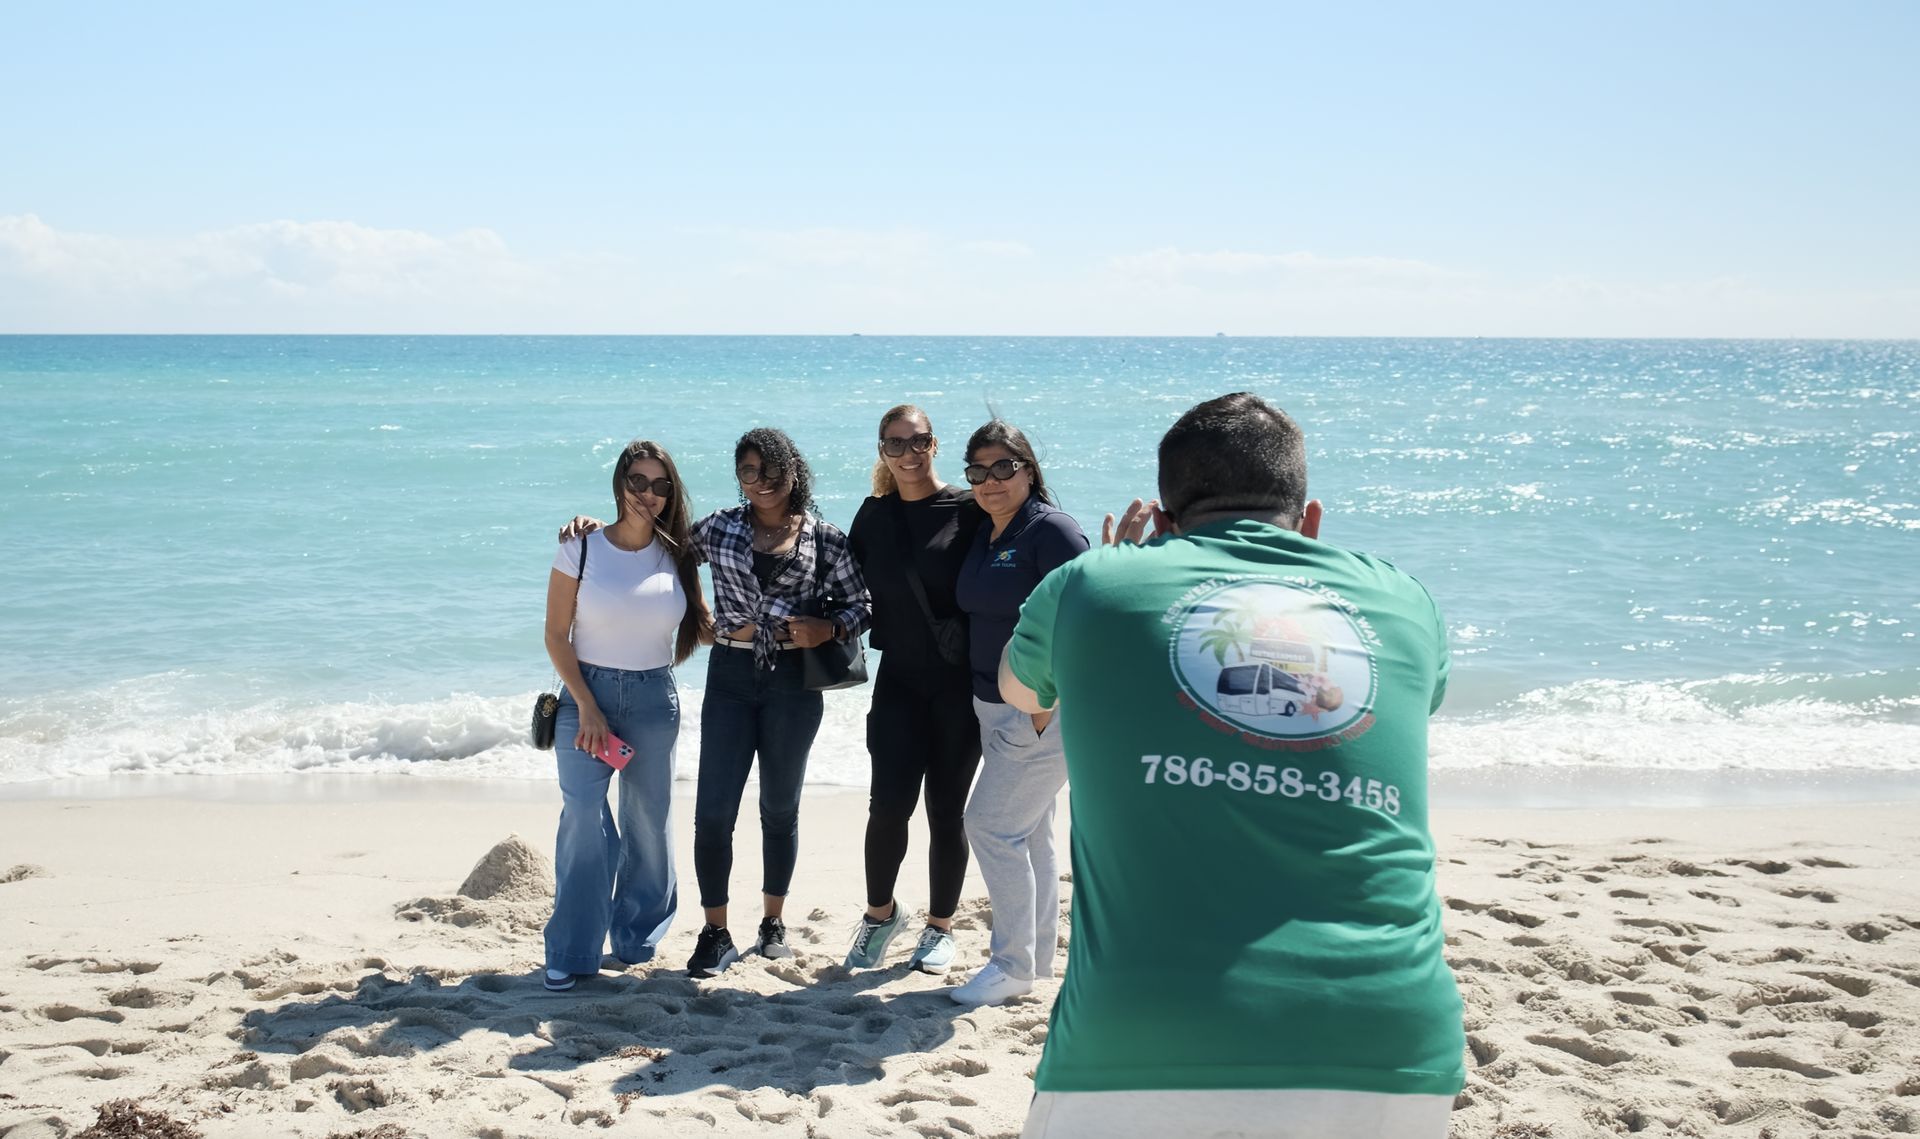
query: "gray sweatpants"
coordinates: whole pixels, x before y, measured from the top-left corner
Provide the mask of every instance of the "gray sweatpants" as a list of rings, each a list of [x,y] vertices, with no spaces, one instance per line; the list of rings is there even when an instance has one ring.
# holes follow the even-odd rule
[[[974,699],[973,704],[981,728],[982,770],[965,810],[965,827],[974,858],[987,887],[992,910],[991,962],[1020,981],[1053,976],[1060,896],[1058,867],[1052,838],[1056,798],[1068,778],[1057,715],[1043,734],[1035,734],[1030,716],[1009,705]]]

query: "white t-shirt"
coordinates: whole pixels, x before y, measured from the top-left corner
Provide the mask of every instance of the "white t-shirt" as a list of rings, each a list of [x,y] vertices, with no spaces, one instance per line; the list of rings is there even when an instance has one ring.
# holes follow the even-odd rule
[[[677,632],[688,602],[665,543],[657,538],[639,551],[626,551],[614,546],[600,530],[587,536],[585,579],[580,585],[572,639],[577,658],[584,663],[626,670],[647,670],[672,665]],[[569,577],[575,577],[580,567],[580,540],[561,542],[552,567]]]

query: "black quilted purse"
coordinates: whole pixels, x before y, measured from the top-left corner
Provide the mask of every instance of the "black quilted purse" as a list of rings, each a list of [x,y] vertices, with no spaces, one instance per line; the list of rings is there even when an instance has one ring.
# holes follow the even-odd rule
[[[556,675],[554,690],[538,694],[532,712],[530,732],[532,746],[542,750],[550,750],[554,747],[561,686]],[[578,588],[583,584],[588,535],[582,535],[580,559],[576,580],[575,612],[577,616]]]

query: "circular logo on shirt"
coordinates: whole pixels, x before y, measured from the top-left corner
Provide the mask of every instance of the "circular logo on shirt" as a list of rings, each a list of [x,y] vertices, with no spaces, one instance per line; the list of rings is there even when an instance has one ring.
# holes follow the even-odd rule
[[[1358,736],[1372,726],[1378,671],[1373,650],[1379,638],[1353,606],[1332,589],[1307,579],[1236,579],[1195,589],[1167,617],[1174,630],[1169,646],[1171,666],[1185,698],[1213,728],[1233,732],[1249,743],[1278,750],[1309,750],[1327,747]]]

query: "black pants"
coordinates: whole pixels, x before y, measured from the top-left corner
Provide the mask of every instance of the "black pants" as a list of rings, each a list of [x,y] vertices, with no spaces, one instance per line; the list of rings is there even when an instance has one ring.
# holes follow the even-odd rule
[[[894,899],[898,873],[908,847],[908,825],[924,787],[929,834],[929,915],[939,918],[952,917],[958,903],[970,854],[964,827],[964,809],[981,756],[979,725],[973,711],[969,675],[965,669],[942,669],[932,672],[889,667],[884,654],[875,680],[866,733],[872,765],[870,811],[864,846],[869,906],[884,907]]]
[[[758,758],[764,894],[786,896],[797,859],[798,812],[809,754],[823,716],[823,697],[803,687],[798,653],[783,651],[773,671],[757,669],[751,649],[716,646],[711,652],[701,720],[702,736],[695,810],[694,859],[703,908],[728,905],[734,829],[748,776]]]

